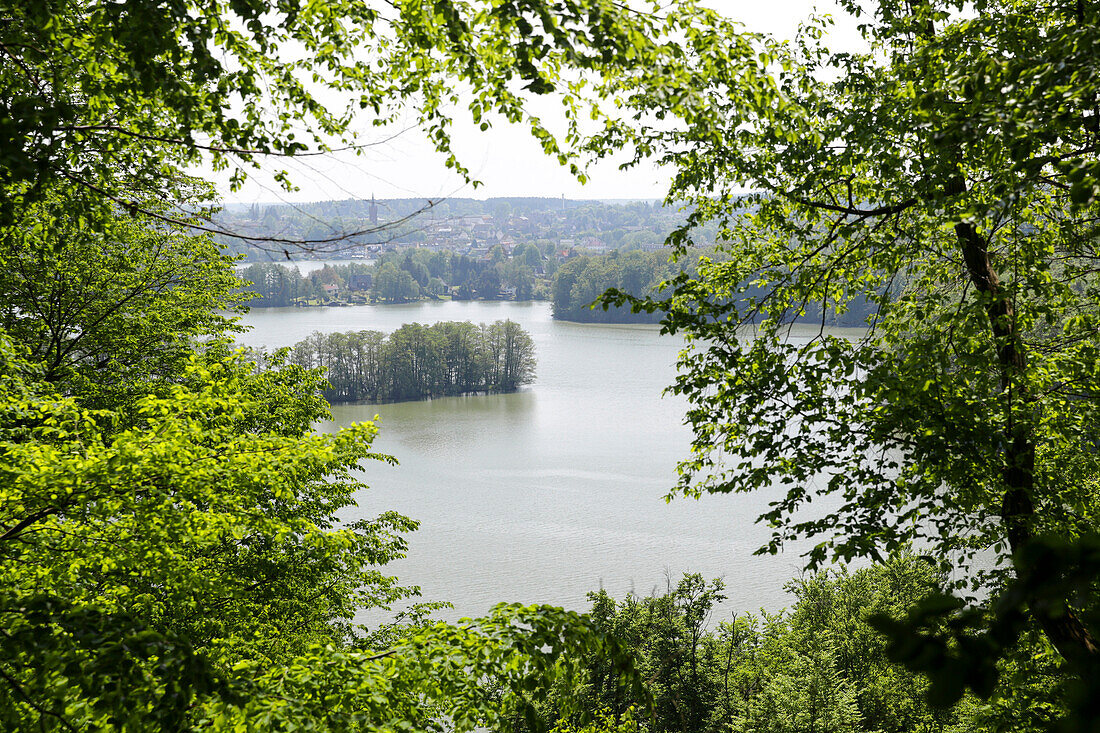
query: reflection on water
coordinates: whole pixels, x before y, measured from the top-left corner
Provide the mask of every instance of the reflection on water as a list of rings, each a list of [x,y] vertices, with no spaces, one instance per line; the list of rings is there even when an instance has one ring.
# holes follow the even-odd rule
[[[688,570],[725,578],[730,597],[717,616],[727,618],[730,611],[776,610],[789,602],[782,586],[799,572],[798,550],[774,558],[751,555],[769,534],[752,520],[767,506],[765,496],[727,496],[665,502],[663,498],[676,483],[676,461],[687,455],[691,434],[682,423],[686,403],[661,393],[674,379],[676,354],[684,346],[679,337],[659,336],[656,327],[570,324],[552,321],[547,303],[446,303],[319,309],[257,309],[243,320],[255,328],[239,340],[252,345],[283,346],[301,339],[313,331],[392,330],[408,322],[515,320],[531,333],[536,345],[539,373],[535,384],[516,394],[454,397],[414,403],[334,406],[333,421],[319,427],[325,431],[380,415],[381,434],[374,448],[399,459],[399,467],[375,464],[365,467],[362,478],[371,486],[348,519],[395,509],[420,521],[422,529],[410,536],[410,555],[391,568],[405,583],[420,585],[427,600],[450,600],[456,607],[452,617],[482,614],[496,602],[552,603],[578,609],[587,609],[586,593],[601,587],[616,595],[649,593]]]

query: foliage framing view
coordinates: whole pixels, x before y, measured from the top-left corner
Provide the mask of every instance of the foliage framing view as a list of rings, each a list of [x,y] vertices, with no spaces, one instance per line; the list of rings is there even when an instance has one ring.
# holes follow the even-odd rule
[[[636,117],[609,126],[597,144],[659,153],[678,168],[671,196],[697,205],[688,224],[715,219],[723,223],[724,261],[701,262],[698,277],[675,277],[664,301],[634,300],[636,308],[664,312],[667,331],[685,330],[694,343],[673,389],[692,400],[693,455],[682,463],[678,493],[772,491],[776,499],[762,519],[776,528],[768,552],[799,536],[819,539],[807,560],[880,558],[910,544],[955,573],[957,596],[938,596],[915,610],[908,624],[879,620],[894,640],[896,658],[931,675],[938,702],[951,704],[968,688],[986,697],[996,685],[996,660],[1012,654],[1020,634],[1034,623],[1062,659],[1067,679],[1097,680],[1097,503],[1096,441],[1099,414],[1096,216],[1098,201],[1096,3],[980,3],[880,2],[869,9],[848,1],[844,9],[861,19],[868,53],[833,53],[820,45],[822,22],[810,22],[793,44],[781,45],[743,35],[717,19],[688,35],[683,55],[617,82]],[[842,312],[857,297],[878,304],[868,336],[855,342],[822,332],[806,346],[786,340],[787,324],[812,303]],[[1082,720],[1096,720],[1095,697],[1073,684]]]
[[[485,127],[493,114],[528,125],[545,149],[584,177],[576,156],[631,150],[675,167],[671,199],[693,203],[689,226],[717,220],[726,255],[672,280],[665,299],[633,302],[694,339],[675,389],[693,400],[694,453],[682,466],[681,493],[775,490],[773,550],[792,537],[821,537],[809,560],[880,558],[913,543],[955,573],[954,596],[933,597],[904,622],[880,618],[898,659],[931,676],[937,702],[952,703],[967,689],[988,697],[1021,654],[1053,658],[1055,686],[1082,723],[1096,719],[1093,699],[1073,681],[1097,679],[1097,331],[1095,253],[1099,130],[1096,2],[913,2],[843,3],[863,20],[869,53],[833,53],[819,44],[823,22],[813,21],[788,45],[752,34],[689,2],[646,15],[600,0],[399,3],[375,8],[363,2],[5,0],[0,3],[0,204],[6,333],[2,349],[3,428],[1,713],[6,727],[295,727],[453,729],[506,725],[536,711],[524,696],[570,671],[558,651],[610,645],[599,629],[564,611],[508,608],[468,626],[411,628],[390,638],[362,639],[347,626],[354,607],[409,595],[376,568],[401,552],[409,520],[388,513],[366,525],[336,528],[335,516],[355,488],[347,473],[370,454],[370,425],[320,439],[307,426],[322,413],[316,373],[276,364],[258,371],[218,345],[227,328],[211,309],[233,305],[224,277],[172,243],[208,226],[206,188],[178,172],[184,165],[238,166],[236,180],[260,157],[320,153],[330,145],[362,146],[352,122],[384,125],[410,113],[460,172],[449,145],[449,109],[462,106]],[[783,339],[785,323],[811,303],[841,311],[852,297],[879,304],[869,336],[855,343],[825,334],[804,347]],[[560,139],[522,111],[524,94],[559,94],[568,116]],[[321,88],[347,94],[349,109],[333,112],[318,101]],[[980,550],[998,560],[990,571],[968,562]],[[577,120],[594,115],[596,134]]]
[[[233,325],[216,312],[235,307],[237,281],[203,232],[211,233],[210,188],[179,171],[190,165],[234,166],[236,182],[256,160],[365,146],[351,124],[384,125],[406,116],[419,121],[439,150],[449,155],[448,106],[469,89],[475,121],[491,111],[530,125],[550,153],[558,146],[536,120],[525,117],[517,87],[543,91],[565,57],[543,49],[568,47],[571,64],[600,63],[604,38],[629,47],[620,9],[576,3],[558,18],[539,6],[489,8],[413,3],[381,11],[357,0],[323,2],[0,1],[0,249],[5,333],[0,341],[3,420],[0,504],[0,726],[6,730],[197,729],[471,730],[539,723],[530,699],[572,669],[562,661],[565,649],[615,654],[613,644],[576,613],[550,608],[499,607],[491,616],[457,626],[426,623],[425,608],[415,606],[402,624],[365,633],[352,623],[355,612],[416,597],[379,568],[405,551],[400,534],[416,524],[392,511],[353,525],[338,525],[337,515],[363,487],[350,474],[365,460],[391,460],[371,452],[373,425],[354,425],[333,436],[313,436],[310,425],[325,415],[321,374],[273,359],[257,366],[226,349]],[[319,94],[344,93],[349,110],[333,112]],[[524,41],[525,31],[545,18],[548,35]]]

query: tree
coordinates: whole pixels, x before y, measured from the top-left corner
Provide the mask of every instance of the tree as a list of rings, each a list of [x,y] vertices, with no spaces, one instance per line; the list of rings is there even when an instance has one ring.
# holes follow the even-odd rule
[[[669,272],[667,257],[659,253],[632,252],[622,255],[616,254],[591,257],[583,256],[569,260],[556,271],[551,284],[553,313],[555,318],[580,321],[611,322],[635,322],[656,320],[652,315],[633,313],[627,308],[596,309],[592,306],[608,288],[614,288],[638,297],[652,291],[652,284],[662,281]]]
[[[262,307],[272,306],[277,307],[290,305],[299,297],[303,287],[303,279],[297,269],[292,270],[274,263],[257,263],[248,266],[240,273],[245,282],[244,287],[256,296],[254,300],[250,301],[250,305]]]
[[[413,277],[406,271],[398,268],[391,263],[387,262],[379,267],[373,279],[372,290],[377,298],[392,303],[399,303],[417,299],[419,293],[419,289]]]
[[[669,238],[682,255],[691,227],[715,221],[725,261],[701,259],[698,274],[672,278],[667,301],[632,299],[638,309],[663,311],[666,332],[685,331],[692,344],[673,390],[691,400],[692,456],[681,464],[680,494],[763,491],[775,498],[760,519],[776,527],[766,552],[799,538],[814,538],[808,563],[878,557],[914,542],[957,572],[956,590],[987,617],[942,600],[926,607],[921,624],[955,619],[947,637],[924,624],[915,637],[894,626],[899,656],[933,674],[939,702],[956,701],[966,685],[987,696],[997,676],[992,666],[1024,629],[1023,609],[1081,680],[1097,679],[1097,600],[1095,435],[1100,427],[1100,340],[1096,262],[1098,95],[1096,3],[979,2],[970,14],[951,2],[881,0],[867,16],[856,2],[844,7],[861,20],[869,52],[830,52],[819,43],[824,21],[811,20],[791,45],[747,33],[705,10],[663,61],[611,80],[635,116],[610,123],[591,145],[654,154],[677,168],[669,199],[692,204],[688,223]],[[850,339],[821,329],[809,339],[789,338],[791,320],[816,306],[822,323],[861,297],[876,305],[865,337]],[[997,562],[989,572],[968,563],[979,551]],[[632,300],[614,292],[608,302]]]
[[[538,248],[534,243],[529,242],[517,245],[513,251],[512,259],[533,269],[541,266],[543,258]]]
[[[487,336],[490,352],[499,352],[499,378],[495,384],[503,391],[514,391],[520,386],[534,381],[535,373],[534,341],[516,322],[509,320],[495,322],[489,326]]]
[[[169,219],[188,218],[172,194],[180,170],[206,163],[229,170],[238,185],[252,166],[265,159],[315,154],[340,147],[362,152],[378,141],[364,139],[356,130],[415,121],[458,173],[469,174],[451,151],[448,109],[467,108],[473,122],[487,130],[495,113],[506,121],[528,125],[545,150],[583,177],[582,171],[539,120],[525,111],[525,94],[560,93],[568,106],[581,101],[583,83],[560,74],[564,66],[586,69],[633,61],[635,44],[648,42],[648,18],[612,3],[566,0],[553,6],[496,1],[481,5],[412,1],[393,7],[361,0],[274,3],[263,0],[190,0],[166,5],[156,0],[137,0],[120,5],[92,0],[3,0],[0,36],[0,189],[0,227],[7,227],[59,183],[76,187],[70,204],[84,216],[102,215],[119,206]],[[311,240],[230,234],[274,247],[320,246],[368,231],[338,232]],[[285,170],[276,176],[287,187],[293,186]],[[401,226],[407,217],[378,228]],[[159,200],[166,208],[149,207],[150,200]]]
[[[686,575],[663,594],[642,598],[628,596],[618,602],[603,591],[590,594],[594,623],[621,642],[634,659],[652,701],[651,715],[638,721],[639,727],[651,733],[693,731],[877,731],[881,732],[975,730],[980,720],[992,729],[1013,719],[986,715],[972,701],[957,711],[934,710],[925,699],[928,680],[889,661],[886,641],[866,620],[870,611],[897,619],[903,618],[914,601],[942,584],[942,576],[924,559],[902,554],[883,564],[851,572],[817,573],[787,584],[796,599],[789,611],[775,614],[736,614],[733,619],[714,623],[715,604],[725,598],[721,581],[706,583],[700,575]],[[587,674],[583,685],[561,693],[576,696],[590,709],[622,714],[646,701],[615,685],[616,672],[603,658],[589,657],[583,660]]]
[[[3,344],[4,432],[0,455],[4,484],[0,522],[0,573],[4,578],[4,629],[20,632],[8,637],[0,664],[0,709],[13,730],[42,725],[85,727],[132,715],[138,721],[159,698],[157,655],[184,653],[186,685],[175,692],[185,698],[224,690],[214,670],[248,662],[263,666],[288,662],[318,644],[346,644],[352,637],[351,619],[360,607],[387,603],[410,595],[376,568],[404,552],[399,533],[416,525],[395,513],[335,528],[335,512],[350,503],[357,484],[348,474],[358,461],[369,457],[373,428],[365,424],[333,437],[307,435],[325,405],[316,395],[318,376],[295,367],[257,373],[237,356],[192,357],[167,395],[146,394],[129,407],[125,424],[105,410],[87,410],[46,382],[26,378],[40,373],[5,340]],[[136,668],[117,696],[95,686],[97,677],[123,674],[123,657]],[[98,634],[113,642],[101,650],[91,641]],[[42,666],[31,660],[48,650],[52,662]],[[152,645],[143,657],[138,642]]]
[[[638,657],[639,670],[652,690],[655,719],[650,726],[654,732],[683,733],[704,729],[715,697],[714,681],[709,673],[718,655],[718,649],[709,639],[705,628],[713,605],[725,598],[723,584],[719,579],[708,583],[696,574],[686,575],[663,595],[644,599],[629,597],[619,605],[604,592],[590,594],[595,622],[620,637]],[[602,660],[591,660],[590,678],[596,694],[611,712],[621,712],[625,707],[643,701],[622,699],[613,680],[614,671]]]
[[[417,250],[407,249],[401,266],[417,283],[422,288],[426,287],[431,277],[429,269],[421,259],[413,259],[413,252]]]
[[[477,275],[473,283],[474,288],[478,297],[482,299],[494,300],[500,299],[501,279],[500,274],[497,267],[491,265],[483,268]]]
[[[515,289],[515,299],[521,301],[530,300],[533,294],[534,280],[534,273],[530,267],[513,258],[498,266],[503,282]]]
[[[470,322],[449,322],[439,325],[446,342],[444,352],[448,367],[448,384],[457,391],[471,391],[489,387],[484,377],[488,369],[485,340],[480,329]]]
[[[99,227],[84,227],[68,208],[70,189],[53,191],[50,196],[30,206],[20,226],[6,231],[5,246],[0,249],[0,328],[42,368],[41,378],[55,385],[63,394],[79,397],[83,405],[115,408],[172,380],[186,362],[197,339],[223,337],[234,330],[229,316],[220,312],[237,310],[244,299],[232,292],[239,282],[225,258],[208,236],[196,236],[180,227],[166,226],[144,216],[114,216],[101,218]]]
[[[373,427],[364,423],[327,438],[310,432],[323,413],[317,373],[282,364],[283,354],[254,363],[204,339],[224,333],[227,323],[215,310],[231,303],[235,278],[195,232],[211,231],[208,193],[178,172],[209,160],[241,182],[249,166],[268,156],[312,155],[341,145],[363,150],[352,123],[379,125],[414,118],[458,172],[467,173],[451,152],[446,107],[461,105],[486,129],[492,113],[530,126],[548,152],[571,161],[536,118],[525,114],[523,95],[559,91],[573,110],[583,82],[558,76],[565,63],[588,69],[626,58],[645,18],[612,4],[568,0],[555,6],[410,2],[380,12],[362,0],[272,3],[261,0],[105,3],[95,0],[0,1],[0,243],[8,291],[23,299],[5,313],[15,341],[0,333],[0,576],[0,719],[5,729],[247,728],[470,730],[507,727],[502,711],[532,712],[527,696],[570,670],[557,662],[566,645],[597,651],[605,642],[582,617],[559,609],[506,607],[465,626],[415,624],[366,638],[351,623],[355,610],[409,596],[377,568],[401,554],[411,521],[389,512],[375,520],[338,526],[336,517],[360,487],[350,472],[369,458]],[[350,338],[333,354],[314,347],[316,363],[352,373]],[[341,231],[309,242],[287,237],[261,237],[268,245],[309,246],[348,237]],[[410,272],[400,271],[392,299],[420,292]],[[346,93],[352,113],[329,103],[331,92]],[[108,366],[104,383],[93,370]]]

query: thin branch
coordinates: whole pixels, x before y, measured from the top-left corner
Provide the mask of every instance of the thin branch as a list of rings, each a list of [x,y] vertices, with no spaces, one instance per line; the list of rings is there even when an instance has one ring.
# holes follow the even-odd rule
[[[852,206],[842,206],[813,201],[799,197],[789,197],[795,202],[811,208],[828,210],[857,217],[857,222],[871,217],[892,215],[904,211],[917,203],[917,198],[910,198],[898,204],[879,207],[872,209],[862,209]]]
[[[266,236],[246,235],[215,227],[210,227],[159,213],[141,205],[135,201],[121,198],[90,182],[64,171],[58,171],[59,175],[123,207],[128,210],[171,225],[257,243],[281,244],[307,248],[311,245],[321,245],[347,241],[355,237],[368,235],[391,230],[417,217],[425,211],[434,207],[438,202],[427,198],[427,205],[412,213],[386,224],[346,233],[331,237],[315,239],[292,239]]]
[[[7,541],[16,538],[28,527],[40,520],[58,511],[56,507],[48,507],[31,514],[27,516],[14,525],[5,530],[0,536],[0,542]]]
[[[354,151],[387,144],[416,127],[408,126],[383,139],[367,143],[354,144],[336,148],[312,151],[292,152],[282,152],[269,150],[227,147],[203,144],[192,141],[134,131],[115,124],[102,124],[100,125],[71,125],[54,128],[60,131],[91,132],[114,132],[143,140],[205,150],[221,154],[250,155],[258,155],[293,158],[318,156],[341,152]]]
[[[33,709],[41,715],[54,717],[67,729],[77,733],[77,729],[60,713],[44,708],[33,700],[30,696],[16,680],[5,672],[0,666],[0,678],[6,681],[11,688],[15,692]]]

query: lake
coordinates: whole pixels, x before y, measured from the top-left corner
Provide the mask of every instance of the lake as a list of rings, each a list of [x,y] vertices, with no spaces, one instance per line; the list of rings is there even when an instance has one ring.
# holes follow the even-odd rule
[[[288,269],[295,269],[303,276],[322,269],[327,266],[346,266],[354,264],[361,265],[374,265],[376,260],[372,258],[366,258],[339,260],[297,260],[289,261],[277,254],[272,254],[269,260],[254,262],[243,261],[236,263],[235,267],[239,272],[254,264],[277,264]]]
[[[350,519],[394,509],[422,522],[420,530],[410,535],[409,557],[389,567],[406,584],[420,585],[425,600],[447,600],[456,607],[443,618],[480,615],[497,602],[549,603],[587,611],[586,593],[603,587],[617,597],[661,591],[687,571],[725,579],[728,597],[711,620],[728,619],[732,612],[782,609],[791,600],[782,587],[800,572],[799,546],[775,557],[751,555],[768,538],[768,529],[753,523],[769,499],[763,495],[705,497],[699,500],[663,500],[676,481],[676,462],[688,454],[691,432],[682,424],[687,402],[661,393],[673,380],[682,338],[659,335],[657,326],[592,325],[553,321],[548,302],[441,302],[386,306],[255,309],[241,320],[253,329],[237,338],[244,345],[276,347],[294,344],[314,331],[391,330],[412,322],[515,320],[534,337],[538,366],[536,383],[515,394],[459,397],[398,404],[333,406],[333,422],[318,426],[323,432],[379,415],[381,433],[374,448],[397,457],[400,466],[370,465],[361,474],[368,485]]]

